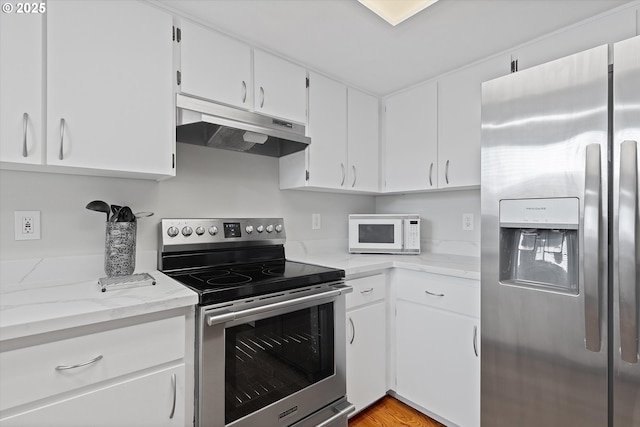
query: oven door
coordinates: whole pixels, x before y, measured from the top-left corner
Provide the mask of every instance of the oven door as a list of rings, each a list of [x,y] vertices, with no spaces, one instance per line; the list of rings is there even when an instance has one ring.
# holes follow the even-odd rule
[[[350,219],[349,224],[349,251],[353,253],[397,253],[402,251],[404,245],[403,224],[403,219],[363,218]]]
[[[200,331],[201,340],[198,368],[198,426],[206,427],[288,426],[341,399],[346,395],[345,293],[352,289],[341,286],[299,292],[289,296],[279,296],[264,299],[260,306],[255,301],[246,303],[250,307],[233,312],[227,309],[201,310]]]

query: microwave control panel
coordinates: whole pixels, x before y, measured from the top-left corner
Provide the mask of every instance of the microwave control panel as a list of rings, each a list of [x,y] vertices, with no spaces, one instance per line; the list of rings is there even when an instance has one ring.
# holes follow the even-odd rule
[[[412,219],[410,220],[405,220],[405,249],[420,249],[420,219]]]

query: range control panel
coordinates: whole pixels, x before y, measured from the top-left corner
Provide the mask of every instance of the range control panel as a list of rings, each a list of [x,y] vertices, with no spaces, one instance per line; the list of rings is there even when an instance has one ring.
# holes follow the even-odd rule
[[[224,244],[233,242],[250,244],[283,244],[286,239],[283,218],[217,218],[215,219],[162,219],[160,226],[161,241],[163,246],[208,244],[209,245]]]

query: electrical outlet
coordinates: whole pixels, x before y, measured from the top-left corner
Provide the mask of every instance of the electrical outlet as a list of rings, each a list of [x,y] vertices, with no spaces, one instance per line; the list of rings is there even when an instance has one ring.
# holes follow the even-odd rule
[[[465,230],[472,231],[474,228],[474,214],[472,213],[463,213],[462,218],[462,229]]]
[[[37,240],[41,239],[40,216],[40,211],[15,211],[15,240]]]
[[[313,230],[317,230],[321,229],[321,216],[319,213],[316,213],[312,214],[312,228]]]

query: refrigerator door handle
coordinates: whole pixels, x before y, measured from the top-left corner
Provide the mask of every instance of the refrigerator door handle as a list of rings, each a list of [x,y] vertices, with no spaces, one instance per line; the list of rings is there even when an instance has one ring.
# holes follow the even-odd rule
[[[619,284],[620,350],[622,360],[629,363],[638,363],[638,356],[637,289],[636,285],[637,273],[638,245],[637,237],[638,211],[638,183],[637,142],[628,140],[621,143],[620,150],[619,203],[618,252],[618,270]]]
[[[584,203],[583,236],[584,247],[582,260],[584,309],[585,317],[585,349],[595,352],[599,352],[601,347],[600,315],[600,280],[600,238],[601,206],[602,202],[601,193],[602,182],[601,175],[601,149],[600,144],[591,144],[586,147],[585,184]]]

